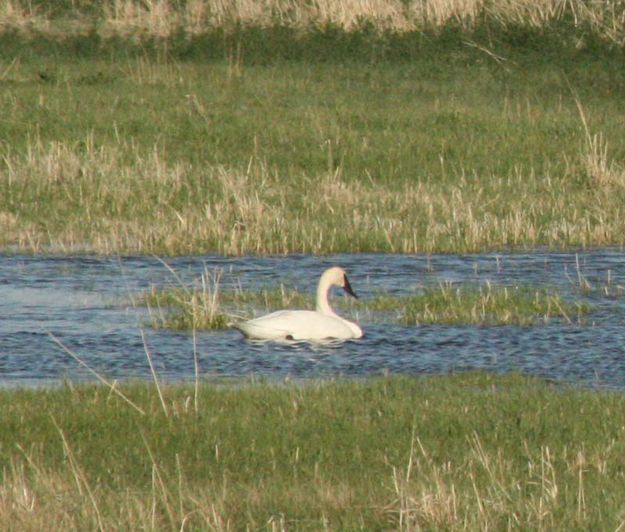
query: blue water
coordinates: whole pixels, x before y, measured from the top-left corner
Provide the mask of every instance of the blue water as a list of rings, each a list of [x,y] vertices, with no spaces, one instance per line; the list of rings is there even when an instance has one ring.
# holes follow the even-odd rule
[[[271,379],[377,375],[386,372],[419,375],[478,370],[500,373],[513,371],[596,388],[625,390],[625,251],[602,249],[573,252],[494,253],[474,255],[352,255],[225,258],[217,255],[167,259],[168,263],[184,283],[194,284],[204,271],[222,271],[222,290],[232,285],[251,290],[275,287],[282,283],[313,293],[320,273],[329,265],[340,264],[347,269],[352,286],[363,300],[381,292],[404,294],[441,282],[528,285],[557,289],[565,297],[589,302],[595,310],[580,323],[574,315],[571,323],[561,319],[531,327],[420,326],[412,327],[383,323],[369,315],[354,315],[365,331],[364,339],[325,345],[257,343],[247,342],[235,330],[198,332],[196,349],[201,378],[255,376]],[[180,282],[160,260],[150,257],[65,257],[0,255],[0,386],[36,386],[95,377],[67,353],[67,349],[106,379],[152,379],[141,334],[142,326],[158,377],[169,382],[195,379],[193,335],[149,328],[147,310],[132,304],[133,298],[152,287],[176,286]],[[580,278],[591,284],[593,290],[580,292]]]

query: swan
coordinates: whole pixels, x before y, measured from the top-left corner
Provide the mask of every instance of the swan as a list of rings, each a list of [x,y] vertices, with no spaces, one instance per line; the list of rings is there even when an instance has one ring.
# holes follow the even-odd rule
[[[328,294],[333,285],[340,287],[347,293],[357,299],[345,272],[341,267],[333,267],[324,271],[319,281],[316,296],[316,310],[280,310],[258,318],[234,324],[233,327],[237,329],[247,338],[269,340],[309,340],[348,339],[361,338],[364,334],[358,325],[343,318],[334,312],[328,301]]]

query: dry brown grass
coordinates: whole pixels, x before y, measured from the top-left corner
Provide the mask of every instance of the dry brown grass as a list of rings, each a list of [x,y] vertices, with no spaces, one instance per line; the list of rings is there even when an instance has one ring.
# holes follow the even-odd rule
[[[485,450],[478,435],[474,434],[467,441],[467,456],[462,464],[450,462],[437,463],[419,441],[413,442],[413,447],[408,463],[403,467],[393,467],[393,481],[396,497],[391,511],[396,512],[400,530],[416,530],[433,527],[447,530],[488,529],[496,523],[497,528],[510,529],[554,530],[563,525],[558,521],[564,497],[572,499],[576,509],[574,521],[580,524],[586,521],[586,499],[584,481],[584,475],[606,475],[604,466],[613,454],[614,442],[608,443],[605,448],[589,455],[584,449],[568,452],[564,448],[560,454],[546,445],[531,451],[526,442],[527,464],[525,474],[519,477],[513,474],[516,466],[510,457],[501,452],[494,453]],[[463,470],[462,481],[456,474]]]
[[[424,527],[450,530],[483,529],[494,527],[552,530],[559,527],[563,506],[575,505],[569,512],[569,522],[588,523],[585,476],[591,475],[598,479],[608,474],[607,465],[615,462],[614,442],[608,442],[605,448],[590,452],[583,449],[553,450],[547,444],[535,449],[528,448],[525,472],[520,475],[514,459],[503,451],[486,450],[476,433],[466,441],[467,451],[460,463],[436,460],[417,438],[407,464],[390,468],[388,483],[393,493],[384,509],[399,530],[419,530]],[[241,522],[241,516],[231,515],[232,508],[247,504],[254,508],[270,508],[275,494],[263,489],[261,484],[244,489],[231,487],[227,478],[192,486],[182,475],[178,478],[167,478],[156,460],[152,464],[152,481],[150,490],[112,490],[88,479],[84,470],[72,454],[68,442],[66,467],[50,470],[38,459],[25,454],[26,460],[13,459],[0,487],[0,525],[4,530],[133,529],[155,530],[164,528],[181,530],[195,527],[217,531],[233,529],[232,519]],[[283,494],[282,500],[297,505],[299,498],[306,506],[312,497],[322,509],[340,514],[362,498],[350,484],[327,480],[320,475],[305,486],[294,486]],[[268,522],[254,524],[280,530],[286,526],[285,516],[267,512]]]
[[[589,179],[593,184],[598,186],[602,189],[617,187],[625,187],[625,169],[616,163],[609,157],[608,146],[608,141],[601,132],[593,133],[590,128],[586,115],[581,103],[577,98],[576,102],[585,134],[585,145],[583,148],[582,164]]]
[[[312,2],[300,2],[292,0],[276,0],[224,2],[217,0],[190,0],[183,9],[176,9],[170,0],[153,0],[139,4],[133,0],[114,0],[107,10],[106,22],[113,29],[133,32],[138,30],[163,37],[170,35],[179,28],[184,28],[191,33],[200,33],[208,27],[220,27],[235,23],[265,26],[277,23],[302,29],[331,24],[349,31],[368,23],[381,30],[406,31],[418,31],[430,27],[441,27],[451,22],[470,28],[481,15],[492,17],[503,24],[518,24],[541,28],[560,19],[566,14],[571,14],[577,24],[586,24],[611,42],[621,44],[625,26],[625,14],[611,2],[585,2],[581,0],[506,0],[495,2],[484,0],[432,0],[407,2],[400,0],[319,0]]]
[[[588,2],[581,0],[504,0],[496,2],[485,0],[318,0],[311,2],[292,0],[244,0],[234,1],[212,0],[190,0],[181,4],[172,0],[106,0],[100,4],[100,23],[97,31],[103,36],[117,35],[165,38],[183,30],[190,35],[201,34],[210,28],[231,26],[237,24],[261,26],[281,25],[301,29],[306,29],[330,24],[348,31],[370,24],[381,30],[410,31],[441,27],[451,22],[470,28],[481,17],[489,17],[504,25],[519,24],[540,28],[570,15],[576,25],[584,25],[614,44],[622,45],[625,28],[625,13],[615,2]],[[28,31],[33,29],[57,33],[58,17],[53,20],[45,8],[34,8],[29,0],[1,0],[0,5],[0,28],[17,28]],[[78,33],[87,31],[93,25],[77,11],[61,16],[64,30]]]
[[[181,478],[179,482],[162,482],[158,466],[154,464],[152,489],[146,492],[131,490],[115,492],[94,482],[90,484],[86,479],[79,464],[75,464],[69,459],[67,469],[49,470],[29,457],[27,463],[15,459],[5,473],[0,492],[0,526],[4,530],[36,531],[41,530],[106,530],[117,529],[150,530],[199,528],[205,530],[219,531],[232,529],[224,514],[224,508],[227,492],[218,493],[208,489],[191,490]]]
[[[24,27],[35,22],[40,22],[44,19],[38,15],[28,2],[21,2],[18,0],[2,0],[0,3],[0,28],[2,30],[13,27]]]

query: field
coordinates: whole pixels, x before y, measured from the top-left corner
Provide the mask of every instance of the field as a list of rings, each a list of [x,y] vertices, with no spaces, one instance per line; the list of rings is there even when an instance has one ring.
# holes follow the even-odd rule
[[[498,249],[590,247],[625,244],[625,142],[622,99],[625,82],[625,8],[622,3],[581,0],[276,0],[224,2],[216,0],[0,0],[0,246],[5,252],[185,255],[215,253],[226,255],[353,252],[460,253]],[[425,378],[386,376],[367,379],[278,384],[249,381],[178,384],[116,383],[114,387],[68,384],[60,388],[0,390],[0,528],[10,530],[246,530],[485,530],[622,530],[625,526],[624,395],[583,390],[520,377],[466,374]],[[380,297],[366,304],[409,325],[429,322],[529,325],[544,318],[580,322],[588,309],[532,287],[458,292],[442,285],[421,296],[397,300]],[[154,308],[183,307],[183,314],[157,314],[155,325],[177,328],[224,327],[228,319],[211,291],[192,293],[154,293],[144,301]],[[242,306],[302,304],[302,293],[237,294]]]
[[[182,254],[214,252],[232,254],[360,252],[469,252],[484,249],[621,245],[625,239],[625,176],[620,94],[625,80],[622,11],[580,1],[502,2],[498,9],[481,2],[371,2],[366,12],[360,3],[266,3],[260,13],[255,3],[167,2],[3,2],[0,11],[0,139],[0,245],[21,251]]]
[[[625,399],[621,395],[563,388],[523,378],[466,375],[421,379],[389,376],[370,380],[277,385],[250,382],[177,387],[127,384],[112,391],[102,386],[67,386],[53,390],[24,390],[0,393],[3,414],[0,436],[3,481],[0,490],[0,523],[3,529],[243,530],[313,530],[448,529],[617,530],[625,524],[623,461]]]

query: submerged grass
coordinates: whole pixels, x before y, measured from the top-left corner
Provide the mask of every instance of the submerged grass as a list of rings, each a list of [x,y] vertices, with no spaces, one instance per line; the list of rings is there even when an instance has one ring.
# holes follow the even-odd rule
[[[531,288],[524,286],[498,286],[488,282],[482,285],[456,285],[449,283],[442,283],[435,287],[427,287],[419,293],[407,295],[391,295],[378,293],[369,298],[356,301],[341,298],[334,301],[337,308],[363,316],[370,322],[395,322],[407,325],[437,324],[498,325],[510,325],[529,326],[548,322],[553,319],[581,323],[585,315],[593,310],[590,304],[579,301],[569,301],[553,290]],[[253,317],[252,313],[264,313],[281,309],[314,309],[313,296],[282,285],[278,288],[255,292],[241,290],[221,291],[217,282],[208,284],[204,274],[199,287],[154,288],[135,299],[135,304],[147,306],[150,311],[151,325],[156,328],[165,328],[178,330],[223,329],[236,320]]]
[[[298,385],[249,384],[235,387],[201,384],[195,398],[192,386],[163,386],[160,394],[147,384],[123,385],[123,392],[145,412],[144,416],[101,386],[84,386],[47,390],[0,391],[3,416],[0,428],[2,483],[0,490],[0,526],[7,529],[199,529],[222,530],[253,528],[305,530],[316,529],[521,529],[614,530],[624,525],[623,453],[625,444],[625,405],[623,395],[556,387],[528,378],[467,375],[426,379],[398,377]]]

